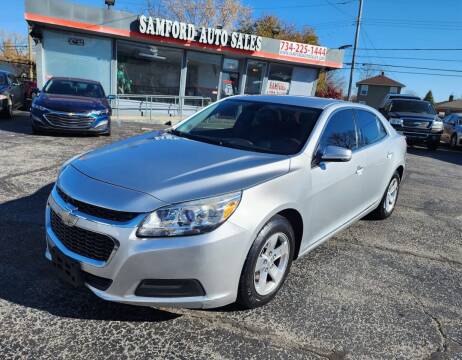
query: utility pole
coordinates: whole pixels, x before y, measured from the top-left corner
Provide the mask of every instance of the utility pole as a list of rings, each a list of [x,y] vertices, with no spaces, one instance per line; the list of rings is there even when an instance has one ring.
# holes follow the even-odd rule
[[[354,45],[353,49],[351,66],[348,90],[347,99],[349,101],[351,97],[352,84],[355,66],[355,60],[357,47],[359,36],[360,29],[360,25],[362,14],[363,0],[359,0],[359,4],[358,15],[356,23],[356,29]]]
[[[29,79],[31,82],[34,76],[33,75],[32,49],[32,38],[30,34],[30,30],[29,28],[28,35],[28,61],[29,75]]]

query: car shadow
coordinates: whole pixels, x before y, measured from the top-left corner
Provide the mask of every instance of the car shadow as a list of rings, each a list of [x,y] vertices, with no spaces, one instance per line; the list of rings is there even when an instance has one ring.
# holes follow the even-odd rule
[[[112,321],[144,321],[157,322],[175,319],[181,315],[157,309],[107,302],[98,298],[86,288],[74,288],[60,281],[54,272],[55,270],[44,256],[45,245],[44,234],[44,208],[53,184],[49,184],[30,195],[0,204],[0,299],[22,306],[48,312],[59,317]]]
[[[407,152],[410,154],[423,157],[427,157],[454,164],[458,165],[462,165],[462,151],[459,149],[450,149],[445,146],[441,146],[436,150],[432,151],[422,147],[408,147]]]

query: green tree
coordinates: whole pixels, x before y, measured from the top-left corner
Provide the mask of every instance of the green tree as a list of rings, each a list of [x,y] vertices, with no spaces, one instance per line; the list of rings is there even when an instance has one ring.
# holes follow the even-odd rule
[[[429,90],[425,96],[423,100],[430,102],[433,106],[434,104],[434,100],[433,95],[431,90]]]
[[[274,15],[266,15],[256,19],[254,22],[250,22],[246,19],[242,20],[240,26],[240,31],[265,37],[280,39],[303,43],[307,43],[315,45],[319,45],[319,40],[313,28],[306,26],[301,29],[297,29],[294,25],[285,22],[276,16]]]

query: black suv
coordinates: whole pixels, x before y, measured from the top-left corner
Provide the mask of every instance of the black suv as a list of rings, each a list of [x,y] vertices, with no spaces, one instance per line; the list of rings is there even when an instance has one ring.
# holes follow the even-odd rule
[[[407,99],[390,99],[379,111],[387,118],[392,126],[399,132],[406,136],[407,144],[422,143],[426,144],[428,148],[434,150],[439,146],[441,137],[443,130],[443,124],[441,120],[437,115],[435,110],[431,103],[423,100]]]
[[[9,72],[0,70],[0,117],[12,118],[13,114],[13,110],[18,109],[22,107],[24,102],[24,96],[25,92],[23,86],[13,74]]]

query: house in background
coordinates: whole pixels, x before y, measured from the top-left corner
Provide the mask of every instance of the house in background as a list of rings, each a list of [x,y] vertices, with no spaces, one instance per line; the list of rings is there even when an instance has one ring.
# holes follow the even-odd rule
[[[450,114],[451,113],[462,113],[462,99],[454,99],[454,95],[451,95],[448,100],[443,102],[437,103],[436,102],[435,107],[438,113]]]
[[[405,85],[390,78],[384,75],[384,71],[380,75],[376,76],[366,79],[360,81],[356,83],[358,89],[357,94],[357,102],[368,105],[375,108],[379,108],[383,100],[387,94],[397,94],[401,93],[401,89],[406,86]]]

